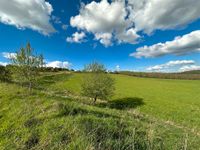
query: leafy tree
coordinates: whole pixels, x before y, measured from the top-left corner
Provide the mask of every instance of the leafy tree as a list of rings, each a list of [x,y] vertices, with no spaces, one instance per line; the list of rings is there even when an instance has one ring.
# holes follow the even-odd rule
[[[100,64],[95,62],[96,63],[92,63],[86,66],[85,71],[89,70],[88,71],[91,73],[87,74],[87,77],[85,77],[82,86],[82,93],[85,97],[86,96],[93,98],[94,102],[93,100],[94,104],[98,98],[102,99],[106,99],[105,100],[109,98],[113,95],[114,91],[114,79],[109,76],[109,74],[106,74],[105,71],[106,70],[104,66],[105,65]]]
[[[106,69],[104,65],[97,62],[92,62],[94,63],[91,63],[85,66],[84,71],[86,72],[99,73],[103,73],[104,72],[105,74],[106,70]]]
[[[23,46],[16,54],[15,56],[11,58],[12,63],[14,67],[11,68],[13,68],[12,70],[14,73],[16,79],[22,83],[24,83],[28,84],[29,90],[30,92],[31,90],[33,85],[36,81],[37,78],[39,74],[39,68],[43,66],[43,57],[42,55],[38,55],[34,54],[34,51],[31,46],[29,42],[24,49]]]
[[[11,75],[8,69],[4,66],[1,66],[0,64],[0,81],[5,82],[10,81]]]

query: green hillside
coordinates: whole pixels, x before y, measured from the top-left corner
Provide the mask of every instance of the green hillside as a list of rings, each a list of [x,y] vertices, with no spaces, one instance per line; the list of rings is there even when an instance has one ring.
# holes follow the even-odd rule
[[[128,150],[136,149],[140,150],[153,149],[165,149],[169,150],[176,149],[198,149],[200,141],[200,120],[199,116],[200,112],[200,81],[186,80],[172,80],[143,78],[139,78],[123,75],[110,75],[115,78],[116,86],[115,96],[108,102],[100,100],[95,105],[91,104],[91,100],[80,95],[80,86],[82,79],[87,77],[87,74],[79,73],[59,72],[57,73],[44,73],[38,82],[39,86],[33,90],[32,95],[26,94],[26,89],[18,85],[10,83],[0,83],[0,149],[51,149],[104,150]]]
[[[198,116],[200,112],[200,93],[198,92],[200,89],[200,80],[176,80],[160,79],[138,78],[129,76],[121,75],[111,75],[115,78],[116,84],[116,90],[115,95],[112,100],[117,101],[129,101],[131,100],[139,105],[133,110],[137,110],[150,116],[165,120],[167,120],[182,124],[191,128],[191,127],[200,128],[200,119]],[[58,82],[48,88],[59,88],[60,91],[67,89],[75,93],[76,94],[80,94],[81,86],[80,88],[82,78],[87,77],[87,75],[81,74],[73,74],[64,82]]]

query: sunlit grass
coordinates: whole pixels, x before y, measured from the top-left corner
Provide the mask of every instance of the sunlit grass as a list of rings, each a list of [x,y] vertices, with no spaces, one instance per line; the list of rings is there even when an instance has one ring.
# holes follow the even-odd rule
[[[111,100],[130,98],[137,98],[142,99],[144,104],[136,108],[139,111],[153,117],[167,121],[172,121],[178,124],[180,124],[190,128],[196,128],[200,129],[200,116],[199,118],[200,110],[200,80],[178,80],[160,79],[142,78],[138,78],[129,76],[121,75],[110,75],[115,78],[116,84],[116,88],[115,95]],[[78,73],[68,76],[64,81],[51,85],[53,86],[50,87],[61,90],[69,90],[79,95],[81,91],[81,83],[83,78],[88,75],[82,74],[76,74]]]
[[[186,146],[190,149],[198,149],[200,140],[199,135],[194,131],[199,131],[199,96],[198,89],[199,81],[190,81],[168,80],[153,79],[137,78],[120,75],[112,75],[116,80],[116,94],[110,102],[102,101],[98,101],[96,105],[91,104],[88,98],[75,97],[80,94],[80,86],[83,77],[87,77],[87,74],[71,74],[65,73],[57,74],[51,73],[45,75],[38,81],[39,86],[34,89],[31,95],[27,94],[27,89],[14,84],[0,83],[0,149],[66,149],[89,150],[94,149],[105,150],[111,150],[136,149],[182,149]]]

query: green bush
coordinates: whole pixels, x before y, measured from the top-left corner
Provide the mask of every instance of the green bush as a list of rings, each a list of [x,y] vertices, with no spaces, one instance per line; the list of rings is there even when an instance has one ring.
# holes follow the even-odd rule
[[[5,67],[4,66],[0,66],[0,81],[5,82],[10,81],[11,77],[10,71]]]

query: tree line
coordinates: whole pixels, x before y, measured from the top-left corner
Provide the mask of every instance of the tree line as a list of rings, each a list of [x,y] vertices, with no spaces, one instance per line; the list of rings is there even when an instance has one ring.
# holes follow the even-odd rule
[[[191,71],[187,72],[173,73],[164,73],[150,72],[152,73],[144,72],[138,72],[124,71],[121,71],[117,72],[112,72],[115,74],[121,74],[131,76],[137,77],[152,78],[168,79],[181,79],[185,80],[183,79],[190,80],[199,80],[200,78],[200,71]]]

